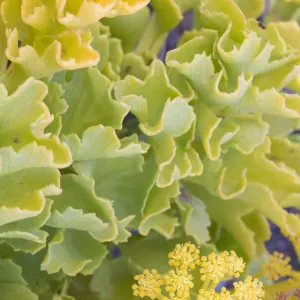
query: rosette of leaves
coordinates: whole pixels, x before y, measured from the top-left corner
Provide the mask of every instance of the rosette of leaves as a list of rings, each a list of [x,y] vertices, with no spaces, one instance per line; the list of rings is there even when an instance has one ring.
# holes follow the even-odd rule
[[[221,250],[231,248],[251,259],[265,251],[264,242],[271,236],[267,220],[271,220],[289,235],[300,233],[300,220],[283,209],[289,206],[300,207],[299,191],[300,173],[298,160],[299,144],[290,135],[299,125],[299,95],[283,93],[284,87],[299,92],[299,45],[289,32],[298,34],[298,24],[271,23],[263,30],[253,18],[261,12],[261,1],[254,1],[255,5],[236,0],[178,1],[152,1],[153,13],[145,6],[150,1],[20,1],[1,0],[1,7],[3,43],[0,50],[3,55],[1,65],[0,105],[2,109],[0,115],[0,176],[2,202],[0,209],[0,252],[8,271],[18,275],[12,281],[17,290],[32,291],[42,299],[72,299],[67,293],[86,299],[118,299],[129,295],[133,275],[154,261],[156,268],[164,269],[161,256],[188,235],[209,252],[216,251],[214,244]],[[188,9],[194,9],[196,17],[195,30],[185,33],[178,48],[167,55],[166,65],[155,59],[170,30],[178,24]],[[117,244],[123,255],[113,261],[110,253]],[[34,253],[32,265],[39,267],[31,275],[28,255]],[[7,299],[17,297],[13,290],[8,290]],[[7,59],[12,62],[6,72]],[[126,243],[133,232],[139,232]],[[21,279],[20,267],[24,270]]]
[[[263,30],[255,20],[247,20],[238,6],[232,1],[203,1],[200,10],[199,29],[185,34],[178,49],[169,52],[166,61],[171,73],[177,73],[193,88],[195,95],[192,104],[196,117],[196,135],[193,146],[200,153],[204,166],[202,175],[185,181],[186,187],[206,204],[211,217],[215,222],[219,222],[236,237],[238,230],[244,230],[243,239],[248,235],[248,246],[244,243],[244,248],[251,257],[256,253],[254,243],[250,247],[249,241],[254,239],[253,230],[254,220],[246,221],[252,209],[250,220],[256,215],[255,219],[269,218],[284,230],[295,232],[299,231],[299,222],[282,208],[290,206],[299,206],[299,170],[295,164],[291,164],[290,156],[298,146],[289,139],[290,134],[299,127],[299,94],[286,94],[282,90],[287,87],[299,91],[299,50],[288,35],[276,24],[271,23]],[[241,218],[245,220],[238,227],[232,220],[226,226],[221,215],[227,204],[229,210],[241,206]],[[249,222],[248,234],[246,229]],[[216,211],[220,208],[220,214]]]
[[[203,1],[199,8],[201,18],[196,22],[200,29],[185,33],[179,48],[168,53],[166,60],[168,72],[159,61],[153,63],[143,82],[131,75],[116,84],[115,93],[117,100],[130,106],[130,111],[137,117],[141,131],[154,154],[158,170],[156,185],[161,188],[182,180],[186,188],[205,203],[212,220],[226,229],[240,244],[249,257],[253,257],[264,250],[263,243],[269,236],[267,217],[283,229],[295,233],[300,230],[299,220],[285,211],[284,207],[298,204],[299,186],[299,176],[294,166],[288,162],[281,151],[287,151],[291,145],[296,146],[289,140],[289,136],[299,125],[299,96],[282,93],[282,89],[289,86],[298,91],[299,65],[299,51],[289,41],[275,24],[271,24],[265,29],[260,28],[258,22],[246,18],[241,10],[234,1]],[[224,214],[224,209],[234,213]]]
[[[178,196],[178,182],[162,188],[157,187],[155,183],[158,173],[153,153],[147,153],[149,145],[138,140],[137,134],[119,138],[116,130],[123,130],[122,123],[130,108],[125,102],[118,102],[112,98],[112,88],[114,84],[96,68],[74,72],[72,79],[66,81],[68,75],[55,77],[57,81],[61,82],[65,92],[64,97],[69,108],[67,112],[62,115],[62,128],[63,140],[68,144],[73,155],[73,163],[72,168],[76,173],[85,177],[93,183],[96,194],[113,202],[114,213],[120,221],[120,228],[124,227],[135,216],[130,226],[137,228],[146,235],[152,227],[169,237],[173,233],[177,220],[168,215],[161,214],[170,208],[169,198]],[[118,240],[116,229],[113,240]],[[79,115],[82,122],[76,122]],[[88,103],[89,109],[85,109]]]

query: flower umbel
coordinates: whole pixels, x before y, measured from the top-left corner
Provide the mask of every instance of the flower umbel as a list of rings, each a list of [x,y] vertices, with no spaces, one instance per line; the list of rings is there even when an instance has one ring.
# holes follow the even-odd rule
[[[165,276],[165,286],[166,284],[165,290],[169,293],[170,299],[184,299],[190,296],[190,290],[193,286],[193,281],[192,283],[193,278],[191,274],[188,274],[187,270],[183,270],[177,269],[176,271],[172,270],[169,271]]]
[[[230,251],[230,252],[225,251],[220,255],[224,257],[226,270],[226,275],[224,276],[233,276],[237,278],[239,278],[241,273],[243,273],[245,268],[245,263],[242,258],[238,257],[236,253],[234,251]]]
[[[212,253],[207,256],[200,257],[202,261],[201,263],[201,267],[200,271],[201,275],[201,281],[210,280],[214,282],[217,283],[226,276],[234,277],[238,278],[244,270],[245,266],[243,259],[238,257],[234,251],[229,252],[225,251],[219,254]]]
[[[251,276],[249,276],[244,280],[246,281],[235,282],[234,285],[234,295],[236,299],[243,300],[256,300],[263,299],[265,295],[265,293],[262,288],[263,286],[262,282],[255,278],[254,280]]]
[[[168,254],[170,265],[176,268],[174,270],[170,270],[163,276],[159,275],[156,270],[146,270],[140,275],[135,276],[135,280],[137,280],[138,284],[133,285],[133,295],[141,297],[150,297],[151,299],[170,300],[170,299],[181,300],[191,299],[191,292],[194,286],[193,277],[190,271],[197,269],[200,271],[200,279],[204,282],[198,293],[197,300],[258,300],[264,298],[264,292],[262,289],[262,283],[248,276],[244,282],[235,283],[233,292],[223,287],[219,293],[214,290],[222,278],[228,278],[233,277],[238,278],[245,268],[245,264],[242,258],[239,258],[234,251],[225,251],[218,254],[212,252],[207,256],[199,257],[200,251],[195,245],[188,243],[176,245],[173,251]]]
[[[138,281],[138,284],[134,284],[132,287],[134,296],[138,296],[142,298],[147,297],[152,298],[150,299],[155,299],[161,295],[161,289],[160,287],[163,283],[163,281],[160,274],[154,269],[150,271],[147,269],[143,271],[143,274],[137,275],[133,278]]]
[[[273,254],[269,255],[269,262],[264,263],[262,266],[262,272],[270,279],[277,281],[280,277],[291,276],[292,274],[292,268],[290,264],[291,259],[289,258],[291,257],[286,257],[281,253],[275,251]]]
[[[170,252],[168,256],[169,258],[169,265],[180,269],[183,270],[187,269],[188,270],[194,270],[195,268],[201,264],[199,253],[200,255],[200,250],[196,248],[195,244],[187,243],[183,244],[177,244],[175,248],[172,252]]]

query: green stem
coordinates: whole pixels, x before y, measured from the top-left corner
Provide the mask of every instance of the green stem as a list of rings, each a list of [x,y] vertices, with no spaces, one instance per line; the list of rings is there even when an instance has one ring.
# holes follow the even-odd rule
[[[253,275],[250,275],[254,278],[259,278],[264,276],[266,274],[261,270],[259,271]]]
[[[205,280],[203,283],[202,287],[201,288],[201,289],[206,290],[208,290],[209,286],[211,281],[209,280]]]
[[[208,287],[209,290],[215,290],[218,284],[219,283],[213,283],[215,282],[211,281]]]
[[[69,287],[69,286],[71,282],[70,278],[67,276],[66,277],[64,281],[62,289],[60,295],[61,293],[61,296],[67,295],[67,294]]]

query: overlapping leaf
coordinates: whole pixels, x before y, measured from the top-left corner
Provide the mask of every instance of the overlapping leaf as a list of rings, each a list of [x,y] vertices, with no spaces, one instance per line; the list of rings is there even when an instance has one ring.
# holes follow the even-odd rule
[[[267,139],[262,146],[259,147],[249,155],[247,155],[235,150],[231,150],[224,154],[221,159],[214,161],[208,159],[204,160],[204,168],[211,170],[205,173],[200,177],[191,180],[203,186],[212,194],[224,199],[231,199],[235,198],[247,202],[249,206],[259,211],[283,229],[292,233],[292,234],[300,230],[299,223],[296,219],[282,208],[286,206],[285,202],[292,193],[295,198],[299,191],[299,178],[293,169],[282,163],[276,163],[276,158],[274,161],[270,149],[270,141]]]
[[[17,265],[10,259],[0,259],[0,268],[1,272],[0,283],[1,290],[0,299],[3,300],[11,300],[20,298],[26,300],[38,300],[38,296],[34,294],[29,290],[25,281],[22,277],[22,273],[21,268]]]
[[[51,227],[65,229],[70,229],[89,232],[94,238],[101,242],[106,242],[116,240],[118,233],[117,223],[111,203],[107,200],[97,197],[94,191],[94,184],[93,180],[83,175],[63,175],[61,181],[62,193],[55,197],[51,197],[54,201],[52,208],[52,214],[46,224]]]
[[[299,126],[299,95],[280,93],[281,89],[287,86],[297,87],[299,72],[299,51],[288,33],[275,24],[269,24],[265,30],[261,29],[255,21],[246,19],[239,7],[232,0],[222,2],[216,1],[205,1],[201,4],[198,25],[206,28],[188,33],[183,38],[178,48],[168,53],[166,60],[169,67],[182,74],[194,90],[197,98],[191,102],[196,116],[196,141],[192,144],[202,156],[204,166],[202,175],[188,180],[199,186],[202,186],[206,191],[201,199],[207,204],[207,197],[218,197],[218,201],[227,200],[223,205],[234,205],[240,201],[246,215],[260,215],[269,218],[284,230],[294,233],[300,230],[299,224],[295,218],[284,210],[285,207],[298,201],[299,185],[299,177],[291,163],[282,158],[291,146],[281,141]],[[267,136],[273,137],[278,156],[272,154],[272,142]],[[254,244],[242,247],[252,249],[252,257],[256,252]],[[194,187],[191,191],[200,197],[200,195]],[[209,213],[213,215],[215,208],[212,207]],[[219,216],[212,220],[217,222]],[[249,244],[250,234],[247,238]],[[234,231],[234,226],[229,231]]]
[[[52,75],[52,74],[62,70],[71,70],[93,66],[99,62],[100,57],[98,52],[93,49],[90,45],[92,38],[91,33],[87,30],[74,31],[64,32],[56,36],[37,36],[32,45],[28,44],[24,45],[19,48],[18,43],[19,36],[17,29],[11,30],[13,31],[7,30],[7,37],[8,45],[6,51],[7,57],[15,64],[19,67],[16,72],[22,72],[27,76],[33,76],[38,79]],[[21,76],[18,74],[14,76]]]
[[[265,251],[264,241],[268,239],[271,234],[267,220],[262,215],[255,213],[249,204],[239,200],[232,200],[226,201],[213,195],[203,188],[192,183],[185,183],[185,187],[194,195],[204,202],[211,219],[228,231],[241,246],[248,257],[253,258],[258,255],[259,255]]]
[[[128,76],[122,81],[117,84],[115,91],[117,99],[129,105],[132,113],[136,115],[140,122],[140,128],[145,135],[149,136],[148,141],[154,149],[159,172],[157,183],[158,187],[165,187],[174,183],[175,181],[188,176],[200,175],[202,171],[202,165],[197,153],[192,149],[191,144],[194,138],[195,120],[195,115],[192,108],[188,103],[190,99],[183,98],[179,91],[171,85],[162,62],[155,61],[152,66],[144,83],[132,76]]]
[[[91,33],[86,27],[95,24],[100,18],[121,15],[131,14],[141,9],[148,4],[149,0],[127,1],[120,0],[102,1],[71,1],[67,0],[51,1],[44,2],[40,1],[25,0],[9,1],[4,0],[1,4],[1,14],[3,22],[6,27],[7,45],[6,54],[10,61],[15,65],[11,68],[13,72],[10,79],[11,90],[31,75],[38,79],[49,76],[61,70],[71,70],[89,67],[97,65],[101,54],[90,46],[92,38]],[[121,50],[113,39],[110,43],[110,51],[117,52]],[[22,46],[19,47],[18,41],[22,41]],[[108,73],[114,71],[107,69]],[[14,86],[14,81],[18,82]]]
[[[45,246],[47,233],[39,229],[44,225],[50,214],[51,201],[46,201],[45,197],[60,194],[59,183],[60,174],[57,169],[69,166],[72,160],[69,148],[54,135],[44,133],[44,129],[50,124],[53,119],[43,100],[47,93],[47,86],[41,82],[29,79],[12,94],[7,97],[7,92],[2,84],[1,89],[1,117],[0,146],[1,166],[0,170],[1,202],[0,212],[1,216],[1,242],[8,242],[14,249],[29,252],[35,252]]]
[[[102,74],[107,76],[110,80],[115,80],[119,79],[121,68],[121,64],[123,60],[123,48],[119,39],[111,37],[110,34],[110,28],[106,27],[99,22],[89,27],[93,36],[93,40],[91,44],[93,48],[101,54],[101,58],[97,66],[99,70]]]
[[[72,76],[70,81],[66,82],[66,78],[68,74],[64,74],[57,79],[58,82],[62,83],[62,87],[65,91],[63,96],[68,106],[68,110],[62,116],[62,123],[63,125],[62,132],[64,135],[73,133],[81,136],[84,131],[90,127],[100,124],[106,126],[110,126],[116,129],[121,129],[123,120],[130,108],[124,103],[118,102],[112,99],[112,84],[108,78],[100,73],[98,69],[94,68],[79,70],[71,74]],[[81,121],[78,123],[79,117]]]
[[[183,191],[176,202],[180,209],[181,221],[186,234],[193,237],[197,243],[197,244],[201,245],[205,243],[210,241],[210,235],[208,229],[211,224],[209,216],[206,210],[206,207],[203,202],[199,201],[190,195]]]
[[[34,141],[36,143],[40,146],[45,146],[47,149],[52,151],[51,158],[53,161],[53,167],[63,168],[69,166],[72,160],[70,151],[66,145],[59,140],[57,136],[50,133],[44,133],[45,128],[53,121],[54,116],[50,114],[50,111],[43,101],[46,96],[48,91],[47,86],[43,83],[32,78],[31,78],[18,87],[18,88],[14,93],[8,96],[8,93],[4,85],[0,86],[1,127],[0,136],[0,147],[7,147],[12,145],[14,150],[18,150],[30,143]],[[31,155],[27,149],[28,155]],[[38,159],[36,163],[38,166]],[[31,147],[36,148],[36,146]]]
[[[123,16],[119,16],[112,18],[106,18],[100,21],[105,25],[108,26],[113,37],[120,39],[122,42],[122,48],[125,53],[133,51],[136,45],[144,32],[149,20],[150,16],[150,12],[148,8],[149,7],[145,7],[134,14]]]
[[[48,251],[44,260],[41,265],[41,269],[45,270],[49,273],[55,273],[62,269],[64,273],[70,276],[74,276],[79,272],[85,275],[92,274],[94,271],[103,260],[107,254],[107,249],[103,244],[96,240],[87,232],[69,229],[65,229],[63,230],[58,230],[48,245]]]
[[[146,143],[138,142],[136,135],[119,140],[111,127],[104,127],[100,125],[96,127],[91,127],[84,132],[81,140],[74,134],[64,137],[73,154],[74,160],[73,167],[77,173],[91,177],[95,182],[95,191],[97,195],[113,201],[113,205],[117,217],[122,220],[131,216],[135,216],[131,226],[138,228],[143,225],[140,229],[146,234],[151,229],[159,230],[169,236],[174,230],[175,223],[173,218],[167,218],[159,222],[151,221],[152,217],[158,218],[159,215],[170,208],[169,198],[178,196],[178,187],[174,185],[161,190],[155,186],[155,182],[157,175],[157,168],[152,154],[145,161],[143,155],[149,147]],[[171,227],[165,228],[166,224],[172,224]]]
[[[119,15],[124,15],[131,14],[139,10],[148,4],[150,0],[138,0],[132,1],[116,0],[100,1],[94,0],[90,1],[84,0],[75,2],[70,0],[47,1],[17,0],[13,2],[5,0],[2,5],[2,17],[8,28],[19,27],[17,28],[30,31],[31,29],[25,27],[30,27],[40,32],[53,34],[66,28],[73,29],[83,28],[95,23],[104,17],[111,17]]]

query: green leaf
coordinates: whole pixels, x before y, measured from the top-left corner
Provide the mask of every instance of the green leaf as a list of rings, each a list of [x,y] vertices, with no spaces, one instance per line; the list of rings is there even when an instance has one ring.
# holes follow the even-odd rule
[[[169,240],[162,236],[156,233],[151,233],[146,237],[138,238],[131,238],[130,242],[125,244],[121,244],[121,252],[124,257],[128,257],[133,264],[142,270],[147,269],[156,269],[160,274],[164,274],[171,268],[168,263],[168,253],[172,251],[177,244],[181,244],[189,241],[188,237],[182,236]],[[200,246],[200,251],[201,255],[206,255],[213,251],[214,251],[212,246],[204,244]]]
[[[1,259],[0,262],[0,271],[1,269],[0,278],[0,282],[2,283],[4,282],[9,283],[13,283],[22,285],[26,285],[26,281],[22,278],[22,272],[21,268],[12,261],[13,260],[7,259]]]
[[[51,114],[54,115],[54,119],[52,123],[46,128],[46,132],[48,133],[52,133],[58,136],[59,136],[61,131],[62,125],[62,119],[61,115],[65,113],[68,110],[68,106],[65,100],[66,99],[60,98],[64,95],[64,91],[62,89],[61,85],[60,85],[55,82],[50,82],[48,85],[48,93],[44,101],[44,102],[47,106],[48,107]]]
[[[33,254],[45,247],[46,243],[46,238],[48,237],[48,233],[40,229],[46,222],[50,215],[50,211],[52,202],[53,201],[47,200],[44,207],[43,211],[39,215],[28,218],[0,226],[0,243],[5,242],[9,245],[16,251],[20,251],[28,252]]]
[[[118,16],[114,18],[110,18],[102,19],[101,21],[103,24],[108,26],[113,37],[119,38],[122,42],[122,47],[125,53],[132,51],[137,43],[139,39],[142,35],[149,20],[150,12],[148,8],[144,6],[144,8],[133,14],[125,16]]]
[[[156,182],[159,187],[165,187],[174,183],[175,181],[190,175],[191,176],[200,175],[202,171],[202,164],[196,152],[192,149],[191,144],[194,138],[195,126],[194,128],[195,115],[192,108],[188,103],[190,99],[184,99],[176,89],[171,85],[164,66],[161,62],[155,61],[152,65],[147,77],[144,83],[132,76],[127,77],[116,85],[116,98],[130,106],[130,110],[140,120],[140,127],[145,135],[150,136],[149,141],[154,150],[159,171],[158,178]],[[164,84],[160,85],[162,81]]]
[[[143,132],[148,135],[154,135],[162,131],[163,127],[163,115],[168,102],[180,96],[180,94],[170,83],[164,66],[162,62],[156,61],[152,64],[145,82],[139,80],[132,76],[128,76],[123,80],[117,83],[115,89],[116,98],[130,106],[130,110],[139,120],[141,124],[140,127]]]
[[[135,298],[132,293],[132,286],[134,282],[133,277],[142,270],[134,265],[127,257],[122,257],[117,259],[111,260],[104,260],[100,267],[96,269],[92,279],[91,286],[92,291],[96,292],[100,299],[106,300],[115,299],[122,299],[122,298],[130,300]]]
[[[97,65],[97,67],[102,74],[106,76],[111,80],[115,80],[119,79],[120,67],[124,55],[120,40],[116,38],[112,38],[110,35],[110,28],[107,27],[98,22],[89,27],[93,36],[93,39],[91,44],[93,48],[99,52],[102,57]],[[116,20],[114,18],[107,20]]]
[[[38,300],[38,296],[34,294],[26,287],[25,286],[12,283],[0,283],[1,292],[0,299],[3,300],[12,300],[20,298],[20,299],[29,300]]]
[[[206,172],[200,177],[196,177],[190,180],[207,189],[211,194],[225,200],[232,199],[236,199],[241,200],[254,209],[258,211],[278,225],[282,230],[290,232],[292,234],[296,232],[300,229],[300,223],[291,215],[290,215],[282,208],[286,206],[285,202],[293,193],[295,198],[299,193],[299,185],[298,187],[299,178],[295,171],[282,163],[277,163],[270,154],[271,150],[271,144],[269,139],[266,139],[264,143],[253,151],[249,156],[237,151],[231,150],[222,156],[222,159],[215,161],[204,160],[204,170],[207,168],[211,172]]]
[[[88,128],[100,124],[106,126],[110,126],[117,129],[121,129],[123,120],[127,113],[128,113],[129,107],[123,103],[120,103],[112,99],[111,93],[112,85],[109,79],[103,75],[95,68],[79,70],[73,73],[71,81],[63,83],[64,94],[64,98],[69,107],[66,113],[62,117],[63,126],[62,131],[64,135],[73,133],[81,136],[84,131]]]
[[[149,67],[141,56],[135,53],[130,52],[125,54],[121,65],[121,77],[122,79],[126,77],[126,75],[131,75],[136,77],[141,80],[145,79],[149,70]]]
[[[12,300],[16,299],[33,300],[38,300],[38,296],[34,294],[26,287],[26,283],[20,274],[22,273],[21,268],[14,263],[9,259],[2,259],[0,262],[0,268],[1,272],[0,279],[0,286],[1,290],[0,297],[1,300]]]
[[[29,143],[35,141],[38,145],[47,147],[54,154],[54,167],[63,168],[70,166],[72,160],[69,148],[54,135],[44,133],[45,128],[53,121],[53,117],[47,107],[43,102],[47,94],[47,86],[43,83],[32,78],[31,78],[18,87],[18,88],[14,93],[8,96],[8,93],[3,84],[0,87],[0,108],[1,106],[0,121],[1,128],[0,135],[0,146],[4,147],[13,145],[14,149],[18,150]]]
[[[147,200],[143,209],[142,219],[139,228],[139,232],[144,235],[148,235],[150,230],[153,229],[165,236],[169,238],[173,235],[175,228],[178,224],[177,219],[169,216],[163,213],[170,209],[170,198],[174,198],[178,196],[179,192],[178,182],[175,183],[167,187],[163,188],[159,188],[156,186],[153,187],[149,193]]]
[[[70,296],[63,296],[55,295],[53,298],[53,300],[75,300],[75,298]]]
[[[38,230],[46,221],[49,216],[49,212],[51,204],[45,197],[60,194],[59,183],[59,179],[60,175],[57,169],[54,168],[53,157],[53,153],[42,146],[38,146],[35,142],[22,148],[17,153],[10,148],[1,148],[0,153],[2,160],[2,164],[0,172],[0,187],[1,193],[0,202],[1,228],[0,226],[1,237],[16,249],[34,252],[43,247],[47,235],[45,232]]]
[[[195,128],[194,123],[191,127],[188,132],[179,137],[175,138],[163,132],[160,134],[150,138],[149,141],[155,152],[157,165],[158,165],[159,171],[158,177],[156,181],[157,186],[162,187],[168,186],[179,180],[189,176],[198,176],[202,174],[203,166],[198,154],[192,147],[192,142],[194,138]]]
[[[220,89],[220,83],[223,79],[224,74],[224,70],[216,71],[212,59],[204,53],[195,55],[192,61],[181,64],[179,62],[170,59],[170,52],[167,58],[167,65],[175,68],[181,73],[186,76],[195,90],[201,98],[212,105],[224,107],[238,102],[246,93],[251,84],[253,77],[251,73],[245,74],[243,73],[237,77],[233,87],[233,92],[231,87],[227,87],[227,90],[224,91]],[[180,51],[178,49],[173,51]],[[194,41],[193,39],[190,43]],[[180,55],[180,52],[177,53]]]
[[[56,228],[72,229],[89,232],[93,237],[101,242],[106,242],[116,240],[118,233],[118,227],[117,222],[112,204],[109,200],[103,199],[97,196],[94,191],[95,185],[94,180],[83,175],[64,175],[61,179],[61,187],[63,192],[60,195],[50,198],[54,200],[52,208],[52,214],[47,223],[48,226]]]
[[[18,47],[19,35],[17,28],[13,28],[15,29],[7,31],[7,40],[8,46],[6,50],[6,54],[9,60],[18,67],[13,72],[19,73],[21,69],[27,78],[33,76],[38,79],[52,75],[57,72],[64,70],[73,70],[95,66],[99,61],[100,57],[98,52],[93,49],[90,45],[92,38],[91,34],[88,30],[76,31],[66,31],[54,36],[37,36],[31,46],[30,44]]]
[[[214,196],[198,185],[187,182],[186,181],[183,186],[194,196],[198,198],[205,203],[208,213],[213,221],[225,228],[234,238],[240,245],[249,258],[253,258],[265,251],[264,241],[269,239],[271,234],[267,220],[258,214],[253,214],[254,210],[249,204],[239,200],[232,200],[224,201],[224,200]]]
[[[201,3],[200,10],[200,23],[196,25],[199,27],[201,26],[218,30],[221,34],[225,32],[229,25],[232,24],[232,30],[231,35],[234,39],[238,40],[242,38],[242,32],[246,26],[246,20],[244,15],[238,5],[232,0],[226,0],[221,2],[217,0],[205,0]]]
[[[79,273],[85,275],[92,274],[94,271],[104,259],[108,252],[105,246],[93,238],[89,233],[83,231],[68,229],[63,230],[58,230],[48,245],[48,251],[46,256],[41,265],[41,270],[45,270],[49,273],[55,273],[62,269],[64,273],[70,276],[74,276]]]
[[[255,19],[259,17],[262,13],[264,11],[265,3],[263,0],[248,1],[238,0],[234,0],[238,5],[243,12],[246,18],[251,18]]]
[[[14,262],[18,264],[22,269],[22,275],[28,284],[28,286],[32,292],[38,295],[40,299],[47,299],[46,294],[51,295],[50,299],[52,299],[52,295],[59,292],[63,285],[65,280],[65,275],[61,272],[54,274],[49,274],[46,272],[40,270],[40,266],[42,262],[46,252],[46,248],[33,255],[22,252],[13,252],[13,258]]]
[[[149,172],[143,172],[143,167],[144,159],[142,155],[149,148],[146,144],[138,142],[136,136],[134,136],[120,140],[117,137],[114,130],[109,127],[98,126],[89,128],[85,131],[81,140],[75,135],[71,135],[64,137],[70,147],[74,157],[74,162],[73,166],[77,173],[85,175],[92,178],[95,182],[95,191],[98,196],[106,198],[114,202],[114,206],[117,216],[122,219],[132,215],[139,214],[149,189],[153,184],[155,173],[155,166],[150,163],[144,168]]]
[[[198,245],[204,244],[210,241],[210,235],[208,229],[211,223],[208,213],[207,213],[205,204],[197,199],[189,195],[183,191],[178,198],[176,202],[180,210],[181,220],[182,225],[187,236],[191,236],[196,241]]]
[[[154,221],[150,221],[151,217],[162,218],[157,216],[170,208],[169,198],[177,196],[178,190],[176,183],[171,187],[160,190],[155,184],[157,176],[157,168],[152,154],[145,161],[142,155],[149,147],[145,144],[137,141],[137,136],[132,136],[119,140],[115,134],[114,129],[107,127],[99,126],[97,127],[92,127],[85,131],[81,142],[76,135],[70,135],[64,138],[70,147],[74,157],[74,162],[73,167],[79,174],[83,174],[92,178],[95,182],[95,191],[98,196],[112,200],[116,215],[120,219],[125,219],[131,216],[135,216],[131,226],[138,228],[144,221],[142,231],[146,234],[150,229],[154,229],[169,236],[174,230],[176,223],[172,218],[161,221],[159,224]],[[165,200],[162,202],[157,201],[161,198]]]

